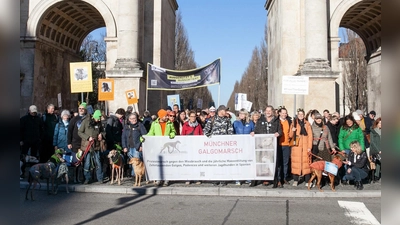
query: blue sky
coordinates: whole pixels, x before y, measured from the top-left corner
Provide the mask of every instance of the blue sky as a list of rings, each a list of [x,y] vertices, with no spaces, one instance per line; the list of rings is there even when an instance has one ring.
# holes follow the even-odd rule
[[[186,29],[190,45],[195,53],[195,59],[198,65],[202,66],[212,62],[217,58],[221,58],[221,65],[220,104],[226,104],[232,92],[235,82],[240,80],[251,58],[252,52],[255,47],[259,47],[264,37],[264,29],[267,18],[267,12],[264,8],[265,0],[202,0],[198,1],[192,0],[177,0],[179,6],[178,10],[182,13],[182,20]],[[218,103],[218,85],[209,87],[216,105]],[[92,32],[92,35],[96,37],[100,32],[105,32],[105,28],[101,28]]]

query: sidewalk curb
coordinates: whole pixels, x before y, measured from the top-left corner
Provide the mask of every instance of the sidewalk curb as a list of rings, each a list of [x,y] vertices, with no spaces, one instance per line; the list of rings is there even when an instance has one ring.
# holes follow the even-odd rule
[[[359,197],[381,197],[381,190],[365,190],[361,191],[351,190],[333,192],[330,190],[324,190],[324,192],[320,192],[315,190],[307,191],[309,190],[278,190],[264,189],[242,188],[216,187],[139,187],[134,187],[102,185],[92,185],[70,184],[69,189],[70,192],[97,193],[113,193],[120,194],[143,195],[171,195],[202,196],[224,196],[247,197],[288,197],[292,198],[297,197],[301,198],[318,197],[331,197],[335,198],[352,197],[352,198]],[[27,189],[28,182],[24,181],[20,181],[20,189]],[[65,192],[65,184],[61,184],[58,189],[59,192]],[[46,183],[42,183],[41,188],[36,188],[40,190],[46,190]]]

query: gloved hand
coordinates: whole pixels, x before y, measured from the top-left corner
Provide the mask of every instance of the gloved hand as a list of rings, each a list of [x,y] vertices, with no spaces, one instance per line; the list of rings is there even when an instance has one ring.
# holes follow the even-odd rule
[[[170,139],[172,139],[176,136],[175,133],[170,133],[169,136]]]
[[[140,142],[143,142],[141,143],[145,142],[145,138],[141,136],[140,138]]]

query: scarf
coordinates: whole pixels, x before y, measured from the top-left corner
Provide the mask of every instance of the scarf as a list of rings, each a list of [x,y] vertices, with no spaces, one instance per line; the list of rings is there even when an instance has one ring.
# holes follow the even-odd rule
[[[318,127],[322,128],[323,124],[323,122],[319,123],[318,124],[315,120],[314,122]]]
[[[198,126],[198,124],[197,119],[196,121],[192,123],[191,121],[188,121],[188,125],[191,127],[193,127],[193,128]]]
[[[308,135],[306,130],[305,127],[305,119],[300,120],[299,118],[298,120],[298,124],[299,124],[301,129],[300,130],[300,135],[308,136],[306,135]]]

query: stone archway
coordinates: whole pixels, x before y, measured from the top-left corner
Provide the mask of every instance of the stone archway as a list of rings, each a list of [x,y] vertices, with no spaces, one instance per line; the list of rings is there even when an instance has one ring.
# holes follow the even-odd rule
[[[143,112],[146,98],[144,70],[140,67],[148,62],[157,64],[166,68],[172,68],[174,64],[174,51],[173,47],[162,42],[174,43],[175,13],[178,7],[176,0],[163,1],[127,0],[104,1],[92,0],[40,0],[34,1],[20,0],[20,19],[21,23],[20,36],[20,64],[21,72],[25,75],[21,81],[20,106],[20,115],[25,114],[29,105],[36,104],[41,112],[48,103],[57,104],[57,94],[61,92],[62,100],[62,107],[68,109],[76,109],[76,103],[78,99],[78,94],[70,94],[69,69],[69,63],[80,61],[79,52],[82,41],[90,32],[100,27],[106,27],[107,58],[106,69],[106,77],[112,77],[119,92],[114,101],[109,101],[110,108],[115,111],[117,107],[127,107],[125,96],[121,94],[127,89],[135,88],[139,96],[139,109]],[[157,99],[158,103],[163,102]]]

